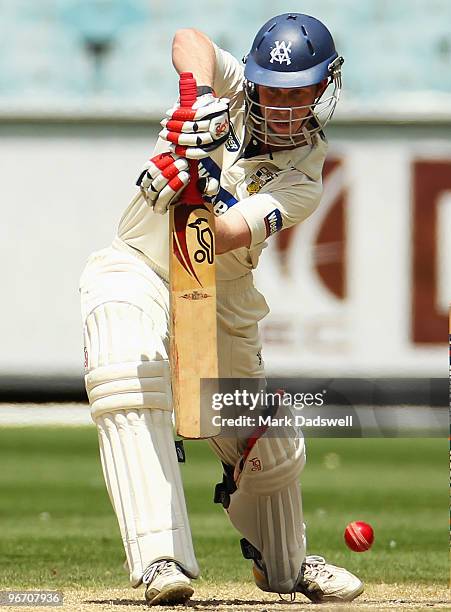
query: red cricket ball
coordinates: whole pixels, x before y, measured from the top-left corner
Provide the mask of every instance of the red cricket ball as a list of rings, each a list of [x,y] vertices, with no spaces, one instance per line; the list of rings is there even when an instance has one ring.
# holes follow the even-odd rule
[[[374,539],[374,533],[372,527],[367,523],[360,521],[353,521],[347,525],[344,534],[344,538],[347,545],[350,549],[356,552],[363,552],[368,550],[372,546]]]

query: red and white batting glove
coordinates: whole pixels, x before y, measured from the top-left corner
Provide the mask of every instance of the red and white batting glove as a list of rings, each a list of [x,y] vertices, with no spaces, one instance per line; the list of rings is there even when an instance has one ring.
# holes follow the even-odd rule
[[[183,190],[189,182],[188,160],[173,153],[166,152],[158,155],[150,159],[145,165],[136,183],[140,188],[142,194],[148,205],[152,207],[155,213],[160,214],[165,214],[171,204],[175,203]]]
[[[210,175],[208,171],[204,166],[201,159],[198,164],[198,179],[197,184],[198,188],[205,196],[209,196],[211,198],[215,197],[218,193],[220,188],[220,184],[218,180]]]
[[[211,90],[209,93],[204,93],[199,96],[191,109],[180,108],[178,103],[166,113],[167,117],[161,123],[163,129],[158,136],[171,143],[171,150],[189,159],[201,159],[207,157],[211,151],[222,145],[227,139],[230,130],[229,105],[229,98],[217,98],[209,87],[199,87],[197,91]]]

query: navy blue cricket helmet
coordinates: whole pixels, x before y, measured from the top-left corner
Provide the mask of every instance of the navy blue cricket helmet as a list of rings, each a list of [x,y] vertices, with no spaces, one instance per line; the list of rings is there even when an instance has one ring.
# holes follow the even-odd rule
[[[311,106],[311,112],[303,123],[302,128],[304,139],[311,142],[311,134],[323,128],[334,112],[341,90],[341,66],[344,59],[337,53],[332,35],[324,24],[314,17],[299,13],[286,13],[272,18],[261,27],[254,40],[249,54],[244,58],[245,66],[244,73],[247,108],[246,121],[253,134],[258,140],[278,146],[299,144],[300,140],[291,131],[287,138],[281,137],[280,133],[271,135],[265,120],[267,108],[259,103],[257,86],[276,88],[295,88],[312,86],[327,80],[334,88],[331,96],[323,98],[322,94]],[[280,109],[286,114],[288,109]]]

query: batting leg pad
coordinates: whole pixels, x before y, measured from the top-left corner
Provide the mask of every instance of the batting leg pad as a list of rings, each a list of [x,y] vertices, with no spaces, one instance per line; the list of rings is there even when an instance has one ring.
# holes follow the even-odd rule
[[[174,559],[190,577],[196,577],[199,572],[193,548],[181,478],[174,445],[170,393],[169,369],[164,339],[167,332],[163,318],[143,311],[137,306],[124,302],[108,302],[98,306],[87,315],[84,326],[85,344],[88,355],[86,383],[93,419],[98,429],[101,460],[108,493],[117,516],[130,570],[130,579],[133,586],[138,586],[148,565],[160,559]]]
[[[130,579],[133,586],[141,584],[144,571],[151,563],[163,559],[175,560],[189,576],[195,578],[200,574],[193,548],[181,478],[174,445],[171,416],[169,412],[156,409],[137,409],[116,411],[102,414],[96,418],[103,471],[109,494],[117,516],[130,571]]]
[[[103,412],[129,407],[133,408],[148,407],[171,411],[170,371],[165,342],[167,327],[161,323],[156,324],[157,318],[153,313],[146,313],[136,306],[125,302],[107,302],[96,307],[86,318],[84,325],[84,335],[86,356],[87,357],[85,383],[93,417],[97,416]],[[160,309],[155,305],[156,314]]]
[[[241,475],[237,490],[231,494],[227,511],[233,525],[260,553],[267,575],[269,590],[280,593],[288,593],[293,591],[305,556],[306,542],[299,482],[299,476],[305,463],[305,453],[304,440],[300,438],[271,438],[263,436],[254,446]],[[215,438],[216,443],[220,445],[222,440]]]

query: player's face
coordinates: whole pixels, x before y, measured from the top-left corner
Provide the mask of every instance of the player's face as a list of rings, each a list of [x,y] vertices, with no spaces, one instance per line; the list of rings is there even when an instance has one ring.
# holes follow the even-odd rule
[[[262,106],[266,106],[266,118],[269,131],[281,135],[289,134],[291,129],[291,134],[296,134],[300,132],[302,124],[306,117],[311,115],[312,111],[311,106],[324,90],[325,82],[319,84],[306,87],[296,88],[277,88],[258,86],[259,101]]]

